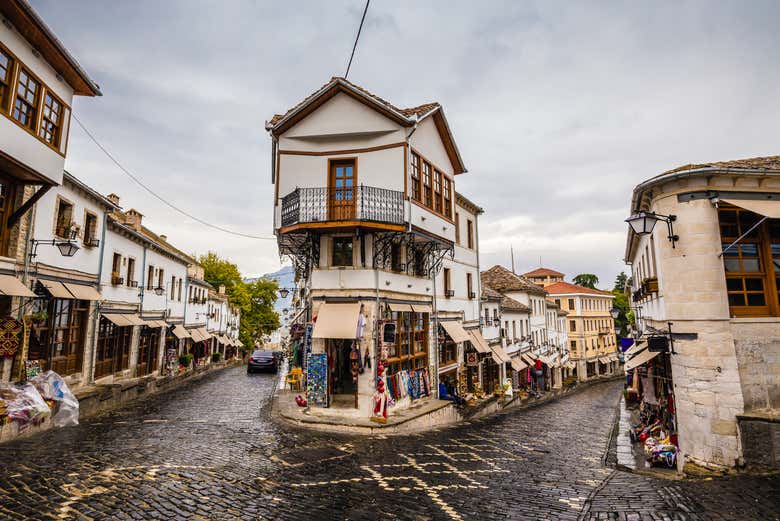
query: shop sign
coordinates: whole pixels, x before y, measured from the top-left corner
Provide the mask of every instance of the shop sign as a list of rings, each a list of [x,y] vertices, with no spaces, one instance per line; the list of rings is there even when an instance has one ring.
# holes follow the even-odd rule
[[[647,346],[648,351],[653,352],[668,352],[669,348],[669,339],[665,336],[652,336],[648,338],[647,342],[648,348]]]
[[[479,355],[475,352],[468,352],[470,353],[466,353],[466,365],[469,366],[475,366],[479,365],[478,356]]]

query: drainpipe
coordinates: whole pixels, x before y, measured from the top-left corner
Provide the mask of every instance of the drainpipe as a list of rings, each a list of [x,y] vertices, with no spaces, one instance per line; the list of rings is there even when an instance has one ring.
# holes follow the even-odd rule
[[[139,314],[142,314],[143,310],[144,296],[144,278],[146,275],[147,266],[146,268],[147,250],[147,246],[144,246],[142,261],[142,266],[140,278],[139,291]],[[166,296],[167,298],[167,291]]]
[[[433,300],[432,298],[434,320],[433,333],[435,341],[433,343],[435,352],[433,357],[434,365],[434,378],[432,378],[433,384],[434,396],[438,399],[439,398],[438,389],[438,382],[439,384],[438,375],[439,365],[438,358],[439,352],[438,337],[439,339],[438,330],[438,314],[436,282],[436,274],[433,272],[432,277]]]

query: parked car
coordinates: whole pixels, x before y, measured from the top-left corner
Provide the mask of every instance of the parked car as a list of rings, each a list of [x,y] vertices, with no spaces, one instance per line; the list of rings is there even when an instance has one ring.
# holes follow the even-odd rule
[[[275,373],[278,371],[278,360],[273,351],[259,350],[255,350],[249,358],[247,368],[247,373],[253,373],[257,371],[269,371]]]

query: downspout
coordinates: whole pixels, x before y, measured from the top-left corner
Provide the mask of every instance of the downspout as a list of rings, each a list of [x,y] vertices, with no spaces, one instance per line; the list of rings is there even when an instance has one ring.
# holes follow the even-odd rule
[[[94,368],[96,361],[96,353],[98,337],[101,301],[97,301],[95,308],[95,316],[93,319],[93,331],[91,365],[89,380],[89,384],[94,384]],[[100,249],[99,256],[98,283],[97,288],[100,293],[103,287],[102,282],[103,266],[105,251],[107,226],[108,218],[107,209],[103,214]]]
[[[432,273],[432,277],[433,283],[432,282],[433,296],[433,314],[434,320],[433,333],[435,352],[433,357],[434,365],[434,376],[432,379],[433,394],[437,399],[439,398],[438,389],[438,385],[439,383],[438,378],[439,364],[438,359],[439,355],[438,334],[438,308],[437,303],[438,301],[436,283],[436,273]]]
[[[139,308],[139,314],[143,314],[144,292],[144,284],[143,284],[147,269],[146,263],[148,246],[144,246],[142,261],[142,266],[140,280],[141,284],[139,284],[139,301],[140,299]],[[167,298],[167,291],[166,296]]]

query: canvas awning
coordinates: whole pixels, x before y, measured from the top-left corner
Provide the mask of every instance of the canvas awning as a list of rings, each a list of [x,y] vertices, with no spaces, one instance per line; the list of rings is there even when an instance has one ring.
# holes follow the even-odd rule
[[[38,280],[41,284],[48,292],[52,297],[62,299],[73,299],[74,297],[68,289],[62,283],[58,281],[48,280]]]
[[[640,353],[629,360],[625,364],[625,370],[627,371],[646,363],[656,357],[661,352],[656,352],[645,350]]]
[[[429,304],[412,304],[412,308],[414,312],[419,313],[428,313],[428,314],[432,313],[432,306]]]
[[[357,323],[360,310],[360,302],[344,303],[324,302],[319,308],[313,331],[312,338],[351,339],[355,339],[357,335]]]
[[[498,364],[502,364],[511,362],[512,358],[507,354],[501,346],[489,346],[493,360]]]
[[[471,341],[472,337],[464,330],[460,321],[442,321],[438,323],[446,330],[444,331],[449,335],[453,342],[458,343],[466,341]],[[481,352],[478,347],[477,350]]]
[[[228,338],[223,335],[218,335],[217,338],[218,342],[224,345],[228,345],[231,343],[230,342],[229,338]]]
[[[208,332],[206,328],[201,327],[199,330],[201,336],[204,341],[210,339],[213,335],[209,332]]]
[[[177,324],[174,328],[172,332],[178,339],[182,339],[191,338],[191,336],[189,332],[181,325]]]
[[[167,327],[168,325],[164,320],[150,319],[143,319],[148,327],[156,328],[163,327]]]
[[[489,343],[485,340],[481,333],[478,329],[472,329],[466,331],[470,338],[472,344],[479,353],[488,353],[490,349]]]
[[[413,312],[412,306],[409,304],[389,303],[389,308],[390,306],[391,311],[398,312]]]
[[[140,318],[140,316],[136,314],[127,314],[129,315],[125,315],[125,316],[132,326],[133,325],[147,325],[146,321]]]
[[[206,339],[204,339],[202,334],[199,328],[196,328],[188,330],[189,336],[192,340],[194,342],[201,342]]]
[[[127,318],[131,315],[126,314],[116,313],[103,313],[102,316],[114,324],[121,327],[130,326],[135,325]]]
[[[610,363],[611,361],[609,357],[607,356],[602,356],[604,357],[599,357],[598,360],[600,363],[605,364],[605,365]]]
[[[80,284],[70,283],[64,283],[65,286],[76,299],[91,301],[99,301],[104,300],[102,296],[94,287]]]
[[[638,352],[642,350],[646,347],[646,342],[642,341],[638,341],[632,346],[624,352],[624,355],[628,357],[633,355]]]
[[[527,365],[521,358],[512,358],[510,364],[511,362],[511,367],[516,371],[520,371],[528,367],[528,363]]]
[[[774,219],[780,219],[780,201],[776,200],[747,200],[727,199],[721,198],[720,201],[742,208],[763,216]]]
[[[542,355],[539,355],[538,358],[541,362],[549,367],[553,367],[554,365],[554,361],[550,358],[546,356]]]
[[[571,370],[576,368],[576,364],[574,362],[568,361],[570,362],[566,362],[565,367]]]
[[[37,297],[37,295],[23,284],[18,278],[10,275],[0,275],[0,294],[8,296]]]

